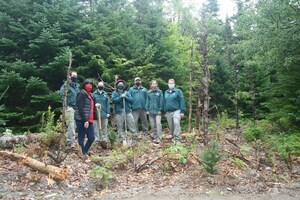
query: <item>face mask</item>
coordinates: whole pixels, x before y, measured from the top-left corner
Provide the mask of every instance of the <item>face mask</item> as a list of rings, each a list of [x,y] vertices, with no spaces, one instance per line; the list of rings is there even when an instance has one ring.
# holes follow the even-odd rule
[[[98,90],[103,90],[105,88],[102,86],[98,86]]]
[[[140,87],[139,86],[142,84],[140,82],[136,82],[136,86]]]
[[[122,90],[124,89],[124,86],[123,85],[119,85],[118,87],[117,85],[117,89]]]
[[[91,92],[92,90],[92,85],[90,84],[85,85],[85,88],[84,88],[87,92]]]
[[[176,84],[168,84],[169,89],[174,89],[175,85]]]
[[[70,76],[71,81],[75,83],[77,82],[77,77],[72,76],[71,78]]]

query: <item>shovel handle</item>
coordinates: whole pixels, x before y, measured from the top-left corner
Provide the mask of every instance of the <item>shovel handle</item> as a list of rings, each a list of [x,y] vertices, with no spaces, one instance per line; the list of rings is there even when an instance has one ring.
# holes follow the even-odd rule
[[[101,104],[98,105],[100,106],[96,106],[97,111],[98,115],[98,120],[99,126],[100,132],[102,128],[101,119],[101,111],[100,113],[101,109]]]

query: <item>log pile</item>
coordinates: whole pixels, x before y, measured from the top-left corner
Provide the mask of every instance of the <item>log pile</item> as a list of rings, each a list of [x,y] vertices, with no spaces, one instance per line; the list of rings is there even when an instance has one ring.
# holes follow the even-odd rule
[[[12,149],[15,144],[25,144],[30,142],[39,141],[40,139],[40,134],[28,134],[26,135],[5,135],[1,137],[0,138],[0,148],[5,149]]]

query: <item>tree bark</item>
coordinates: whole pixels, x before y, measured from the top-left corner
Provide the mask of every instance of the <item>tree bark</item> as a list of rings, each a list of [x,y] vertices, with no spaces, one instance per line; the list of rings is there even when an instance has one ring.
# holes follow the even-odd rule
[[[68,178],[69,174],[69,170],[66,168],[60,168],[52,165],[48,165],[30,157],[23,155],[6,151],[0,151],[0,156],[11,159],[12,160],[25,165],[33,169],[49,175],[49,177],[50,177],[57,180],[65,180]]]
[[[192,114],[192,102],[193,86],[192,88],[193,80],[193,57],[194,53],[193,48],[194,50],[193,44],[193,40],[192,38],[191,45],[191,49],[190,66],[190,80],[189,97],[189,108],[188,125],[188,132],[191,132]]]
[[[202,106],[201,99],[199,96],[197,99],[197,123],[196,121],[197,125],[197,131],[198,129],[200,133],[201,131],[200,132],[201,125],[201,118],[202,108],[201,110]]]
[[[238,89],[238,82],[237,77],[238,79],[238,73],[237,64],[235,61],[234,66],[234,81],[235,97],[235,128],[238,129],[239,127],[239,116],[238,101],[237,95]]]
[[[203,53],[202,51],[203,56],[203,60],[202,67],[204,75],[202,82],[204,96],[203,107],[203,136],[204,144],[207,145],[208,143],[208,137],[209,117],[209,105],[210,101],[209,92],[210,72],[208,64],[208,56],[207,43],[207,39],[208,35],[206,31],[205,31],[203,35],[202,41],[203,49]]]

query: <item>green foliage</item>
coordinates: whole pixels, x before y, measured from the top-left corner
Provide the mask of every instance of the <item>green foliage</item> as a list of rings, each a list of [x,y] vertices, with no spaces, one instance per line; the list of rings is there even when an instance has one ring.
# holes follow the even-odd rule
[[[55,115],[54,112],[52,112],[50,105],[48,108],[48,111],[43,113],[42,115],[41,124],[41,129],[42,133],[41,134],[41,142],[47,146],[50,147],[56,146],[60,144],[61,136],[61,134],[55,131],[54,120]]]
[[[113,177],[112,173],[113,172],[105,167],[101,166],[95,166],[93,169],[88,171],[88,174],[94,179],[98,179],[96,180],[100,179],[103,184],[108,184],[110,179]]]
[[[218,127],[231,128],[234,123],[230,119],[235,113],[234,106],[238,106],[240,117],[252,120],[268,119],[276,124],[276,132],[292,133],[299,130],[300,111],[299,88],[300,77],[299,64],[300,36],[299,15],[297,3],[276,0],[260,1],[255,4],[251,1],[237,1],[237,13],[224,22],[217,17],[218,7],[216,0],[209,0],[204,3],[202,11],[195,15],[191,7],[187,7],[183,1],[150,0],[94,1],[90,4],[72,0],[58,1],[30,1],[0,0],[0,23],[1,27],[0,38],[0,93],[10,86],[0,103],[0,131],[3,132],[7,127],[15,132],[38,131],[41,114],[50,105],[58,118],[61,106],[61,100],[57,91],[66,77],[66,67],[68,63],[68,52],[72,51],[73,55],[72,70],[78,71],[79,85],[85,78],[100,79],[113,86],[116,74],[127,82],[127,87],[131,86],[135,76],[142,77],[144,86],[148,87],[150,79],[157,79],[162,90],[167,90],[167,80],[173,77],[187,99],[189,84],[189,64],[193,63],[193,93],[192,102],[194,114],[198,95],[203,103],[202,91],[203,65],[203,36],[207,35],[208,63],[210,71],[209,92],[211,106],[219,108],[210,110],[210,117],[220,119],[219,124],[213,121],[212,128]],[[252,127],[249,140],[260,138],[261,129]],[[194,58],[191,58],[191,41],[193,41]],[[186,127],[187,117],[182,122],[182,127]]]
[[[233,158],[231,159],[232,163],[233,163],[239,168],[243,168],[247,166],[247,164],[245,162],[238,158]]]
[[[2,134],[6,136],[12,136],[13,135],[13,131],[9,129],[6,129]]]
[[[243,154],[241,155],[245,155],[244,156],[249,154],[251,150],[251,146],[249,146],[246,144],[240,146],[240,152]]]
[[[44,132],[51,132],[53,131],[54,121],[54,117],[55,115],[53,111],[52,113],[51,106],[49,106],[47,112],[42,113],[41,124],[41,131]]]
[[[210,142],[208,147],[205,148],[201,157],[202,162],[204,163],[204,167],[206,171],[212,174],[214,174],[216,171],[215,167],[218,162],[223,156],[223,155],[218,148],[218,144],[217,141],[214,140]]]
[[[289,156],[300,156],[300,137],[299,133],[295,133],[290,135],[284,134],[277,135],[271,136],[271,137],[269,142],[272,150],[278,152],[280,156],[285,162],[289,162],[288,160]]]
[[[25,153],[26,149],[24,146],[24,144],[16,144],[14,147],[14,151],[17,153],[21,154]]]
[[[255,125],[252,126],[246,129],[243,133],[243,135],[246,141],[250,142],[264,139],[266,136],[266,135],[263,128]]]
[[[176,146],[172,146],[168,149],[166,149],[166,152],[170,151],[168,152],[172,153],[170,154],[177,155],[178,158],[179,163],[182,164],[186,164],[187,160],[187,156],[190,152],[189,149],[181,145],[174,145]],[[178,155],[176,154],[180,154]]]
[[[117,140],[118,135],[117,134],[113,129],[109,129],[108,132],[108,138],[110,142],[112,148],[113,146],[114,148],[114,145]]]
[[[264,141],[265,140],[266,140],[268,135],[274,133],[272,132],[276,132],[276,130],[274,126],[272,126],[272,123],[266,120],[260,120],[255,123],[251,123],[247,129],[243,132],[243,135],[246,141],[250,142],[260,140]]]

